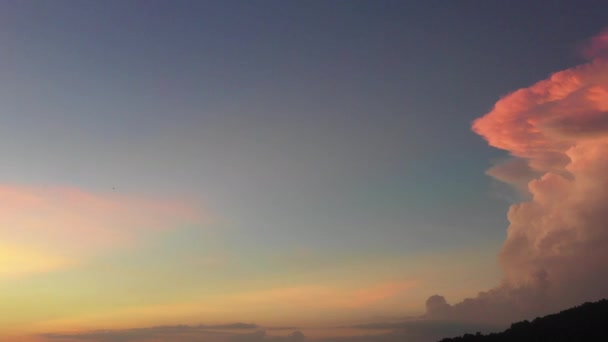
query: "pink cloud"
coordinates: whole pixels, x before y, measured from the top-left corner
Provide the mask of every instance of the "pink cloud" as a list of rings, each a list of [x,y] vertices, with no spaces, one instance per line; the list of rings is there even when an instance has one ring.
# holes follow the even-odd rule
[[[312,309],[322,309],[326,310],[348,308],[352,309],[359,308],[368,307],[372,305],[394,297],[410,290],[417,286],[416,281],[391,281],[377,284],[368,287],[356,289],[347,289],[335,287],[316,285],[310,285],[282,288],[275,288],[248,293],[240,294],[224,299],[227,301],[234,301],[242,305],[246,303],[271,304],[280,306],[286,304],[291,307],[295,305],[301,309],[305,308]]]
[[[491,112],[473,122],[473,130],[487,140],[490,145],[508,151],[515,161],[495,166],[487,173],[518,188],[524,186],[531,196],[529,201],[512,205],[508,213],[509,225],[506,240],[498,258],[504,273],[504,280],[498,287],[451,306],[440,296],[433,296],[427,303],[427,314],[432,317],[491,320],[495,319],[512,320],[603,297],[608,296],[608,278],[604,270],[608,254],[608,60],[604,58],[608,49],[608,30],[591,40],[585,54],[592,59],[589,63],[559,72],[527,88],[520,89],[499,100]]]
[[[604,58],[608,57],[608,29],[606,29],[591,39],[583,49],[582,52],[584,56],[590,59],[596,59],[594,58],[604,57]]]
[[[0,238],[4,244],[33,248],[51,253],[58,258],[76,258],[101,252],[105,250],[133,244],[141,237],[149,233],[179,228],[189,224],[203,224],[208,222],[210,218],[201,208],[192,202],[170,199],[155,199],[115,193],[99,193],[71,187],[39,187],[8,185],[0,185]]]

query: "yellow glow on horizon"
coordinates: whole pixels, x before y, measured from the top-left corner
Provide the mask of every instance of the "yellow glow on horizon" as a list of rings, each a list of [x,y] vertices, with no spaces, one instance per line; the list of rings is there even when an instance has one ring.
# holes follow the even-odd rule
[[[69,331],[73,332],[100,329],[123,329],[161,325],[198,324],[218,324],[234,322],[245,322],[263,325],[288,325],[297,320],[298,324],[318,326],[336,323],[332,317],[337,313],[347,314],[359,310],[366,310],[380,304],[384,307],[399,305],[390,300],[417,287],[417,281],[398,281],[396,282],[386,282],[363,288],[345,288],[322,285],[309,285],[243,292],[197,299],[188,302],[126,307],[42,321],[30,326],[35,331]]]
[[[271,278],[262,283],[244,281],[240,287],[233,287],[225,292],[194,293],[184,296],[167,296],[162,291],[142,301],[127,302],[115,299],[128,294],[121,288],[98,288],[98,296],[65,287],[67,279],[81,275],[90,277],[79,269],[73,269],[47,282],[43,292],[33,298],[29,294],[32,288],[31,282],[26,277],[18,282],[24,284],[30,283],[29,288],[24,288],[16,282],[6,283],[7,297],[15,299],[0,306],[4,311],[14,311],[18,304],[20,309],[18,317],[7,318],[0,326],[22,333],[75,332],[102,329],[125,329],[167,325],[223,324],[237,322],[255,323],[264,326],[290,326],[296,324],[301,327],[319,328],[344,325],[362,321],[374,315],[422,314],[424,309],[424,298],[443,288],[439,285],[458,275],[467,278],[473,273],[482,273],[486,263],[465,254],[456,252],[437,257],[421,257],[401,260],[391,259],[373,261],[379,273],[370,273],[370,265],[360,264],[345,268],[339,277],[330,277],[325,273],[313,274],[296,282],[278,283]],[[456,292],[450,292],[449,299],[458,300],[457,293],[462,291],[463,295],[475,294],[466,283],[460,284],[461,288],[452,283],[456,288]],[[459,261],[470,261],[471,265],[482,263],[469,270],[458,266]],[[407,274],[408,278],[395,279],[395,273]],[[225,279],[230,284],[238,279]],[[115,278],[121,282],[129,279]],[[34,257],[24,260],[39,260]],[[56,306],[64,302],[67,306]],[[377,281],[370,281],[369,276]]]
[[[48,272],[58,270],[75,263],[62,257],[41,252],[30,248],[5,245],[0,245],[0,277],[17,277],[37,273]]]

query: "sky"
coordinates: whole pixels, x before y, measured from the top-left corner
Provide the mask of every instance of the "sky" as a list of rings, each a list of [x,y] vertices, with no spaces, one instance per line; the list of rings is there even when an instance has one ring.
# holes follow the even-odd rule
[[[429,341],[473,331],[493,331],[509,323],[608,296],[608,280],[602,267],[608,259],[608,192],[608,35],[604,1],[372,1],[40,1],[0,1],[0,312],[0,339],[29,342],[96,341],[208,341],[212,342],[291,341]]]

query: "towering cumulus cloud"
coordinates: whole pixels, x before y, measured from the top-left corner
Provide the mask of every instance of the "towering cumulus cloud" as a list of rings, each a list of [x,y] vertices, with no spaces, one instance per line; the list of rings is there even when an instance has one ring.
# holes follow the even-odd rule
[[[514,160],[490,169],[487,173],[514,186],[523,187],[530,197],[528,201],[510,206],[508,217],[510,223],[506,240],[499,256],[499,260],[505,277],[499,286],[455,305],[449,305],[442,296],[432,296],[427,302],[427,315],[434,318],[455,318],[473,320],[508,320],[525,318],[588,300],[608,296],[608,275],[605,271],[608,253],[608,30],[591,40],[583,54],[591,60],[586,64],[555,73],[548,78],[529,87],[518,90],[498,101],[492,111],[474,122],[472,130],[487,140],[491,146],[508,151]]]

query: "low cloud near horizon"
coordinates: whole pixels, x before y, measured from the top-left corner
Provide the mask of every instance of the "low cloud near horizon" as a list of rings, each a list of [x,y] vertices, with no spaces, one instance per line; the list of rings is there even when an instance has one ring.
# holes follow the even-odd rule
[[[96,341],[112,342],[149,341],[179,341],[186,342],[190,341],[225,342],[331,342],[394,342],[401,341],[432,342],[443,338],[461,334],[471,331],[478,331],[487,332],[497,330],[498,326],[462,323],[447,321],[436,321],[417,318],[402,322],[394,322],[374,323],[321,329],[332,332],[333,337],[314,337],[307,336],[306,330],[295,327],[264,327],[251,323],[240,323],[213,325],[188,325],[164,326],[118,330],[96,330],[73,333],[51,333],[39,335],[46,341],[55,342]]]
[[[198,341],[203,340],[217,342],[302,342],[305,338],[304,334],[292,327],[264,328],[252,323],[232,323],[209,325],[202,324],[192,326],[188,325],[160,326],[119,330],[97,330],[74,333],[46,333],[39,336],[48,341],[103,341],[108,342],[149,341],[165,341],[169,340],[190,341]],[[294,330],[286,334],[267,334],[265,330]]]

